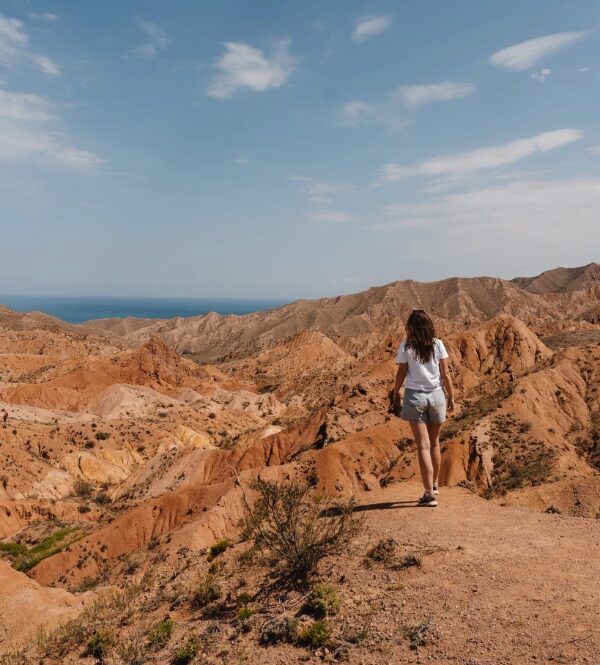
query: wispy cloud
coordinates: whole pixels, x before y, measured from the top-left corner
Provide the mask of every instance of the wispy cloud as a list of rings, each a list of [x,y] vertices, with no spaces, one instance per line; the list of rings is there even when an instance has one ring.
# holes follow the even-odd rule
[[[545,82],[549,77],[552,73],[550,69],[546,68],[542,68],[542,69],[536,72],[533,72],[530,76],[532,79],[537,80],[541,82]]]
[[[56,63],[46,56],[39,55],[31,56],[33,60],[44,73],[50,76],[57,77],[61,76],[60,70]]]
[[[309,213],[308,217],[310,221],[321,223],[328,223],[343,224],[358,221],[358,218],[345,212],[329,210],[319,210]]]
[[[166,32],[160,29],[155,23],[144,20],[139,23],[139,27],[149,39],[149,41],[137,47],[133,50],[133,54],[139,57],[147,59],[152,59],[156,57],[160,51],[166,49],[170,40]]]
[[[26,15],[31,19],[36,21],[47,22],[55,22],[59,17],[55,14],[50,12],[46,12],[40,13],[31,12]]]
[[[58,118],[50,112],[50,104],[45,98],[35,94],[15,93],[0,88],[0,160],[20,160],[32,158],[81,170],[91,169],[105,162],[95,153],[77,148],[69,144],[64,136],[51,130],[49,122]]]
[[[522,42],[503,49],[493,54],[489,59],[490,63],[501,68],[516,70],[524,70],[534,67],[544,58],[570,45],[582,40],[588,35],[588,31],[580,31],[578,32],[567,32],[555,33]]]
[[[390,207],[385,211],[390,220],[375,225],[371,227],[389,231],[411,227],[425,227],[450,229],[451,233],[461,235],[465,232],[497,233],[514,246],[515,232],[522,239],[533,236],[545,240],[553,238],[557,248],[564,247],[565,239],[564,229],[567,219],[570,228],[576,227],[580,231],[596,235],[589,241],[596,240],[600,243],[600,228],[597,223],[600,212],[600,178],[575,178],[558,180],[521,180],[505,184],[461,191],[440,197],[426,203]],[[489,249],[489,235],[487,239]]]
[[[392,21],[392,17],[391,13],[386,15],[368,16],[361,16],[356,21],[354,30],[351,38],[356,43],[360,43],[383,32],[391,27]]]
[[[234,159],[234,160],[237,164],[242,165],[247,165],[250,163],[250,159],[246,156],[239,156]]]
[[[46,99],[38,95],[30,93],[16,93],[0,88],[0,117],[23,121],[42,120],[49,120],[53,118],[49,111],[49,105]]]
[[[405,105],[409,108],[417,108],[423,105],[439,102],[454,100],[465,97],[471,94],[475,91],[475,86],[469,83],[445,81],[437,83],[407,86],[399,88],[396,94],[403,100]]]
[[[600,155],[600,145],[596,145],[596,146],[589,147],[587,150],[590,154],[596,155]]]
[[[409,123],[404,116],[404,110],[415,110],[424,105],[455,100],[465,97],[475,92],[475,86],[469,83],[445,81],[435,83],[404,86],[398,87],[387,93],[384,99],[376,102],[368,102],[361,100],[356,100],[346,103],[339,109],[338,118],[340,123],[344,126],[350,127],[362,124],[369,125],[381,125],[393,130],[403,129]]]
[[[381,174],[384,181],[397,181],[413,176],[446,176],[459,177],[483,170],[504,166],[520,160],[539,152],[545,152],[571,143],[581,139],[583,135],[582,130],[571,128],[565,128],[510,142],[505,144],[488,146],[468,152],[440,156],[408,166],[403,166],[396,163],[390,163],[384,166]]]
[[[289,52],[289,40],[285,39],[274,43],[270,53],[266,54],[261,50],[243,42],[225,42],[225,53],[213,64],[217,72],[207,88],[207,95],[217,98],[230,98],[243,89],[258,92],[281,87],[289,78],[296,67],[297,61]]]
[[[49,57],[32,52],[29,48],[29,35],[25,32],[23,22],[17,19],[12,18],[8,18],[0,14],[0,63],[6,67],[12,67],[19,61],[28,61],[32,63],[44,73],[54,77],[60,76],[60,70],[57,64],[52,61]]]

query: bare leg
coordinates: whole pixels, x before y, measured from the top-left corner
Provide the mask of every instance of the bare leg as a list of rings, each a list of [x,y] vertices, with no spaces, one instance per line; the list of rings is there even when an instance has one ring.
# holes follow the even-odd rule
[[[433,468],[430,448],[430,444],[427,427],[424,423],[414,422],[410,421],[411,430],[417,446],[418,460],[423,483],[425,491],[432,492],[433,488]]]
[[[439,477],[439,473],[441,465],[441,454],[439,442],[439,437],[441,428],[441,424],[426,424],[430,445],[430,452],[433,469],[433,482],[437,485]]]

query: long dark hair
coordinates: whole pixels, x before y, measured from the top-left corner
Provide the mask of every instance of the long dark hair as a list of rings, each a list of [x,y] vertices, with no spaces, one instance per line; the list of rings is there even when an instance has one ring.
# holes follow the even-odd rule
[[[424,310],[413,310],[406,323],[406,333],[407,337],[406,344],[406,348],[413,350],[418,360],[423,363],[428,362],[434,354],[434,340],[436,336],[434,325],[431,319]]]

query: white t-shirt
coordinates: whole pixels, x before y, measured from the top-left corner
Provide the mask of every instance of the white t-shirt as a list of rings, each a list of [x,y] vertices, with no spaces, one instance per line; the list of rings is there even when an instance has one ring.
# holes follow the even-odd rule
[[[406,341],[402,341],[396,357],[396,363],[408,363],[408,368],[406,382],[406,388],[420,391],[429,392],[436,390],[442,387],[439,366],[439,361],[449,357],[444,345],[440,339],[434,338],[434,351],[433,355],[427,363],[422,363],[416,356],[414,350],[406,348]]]

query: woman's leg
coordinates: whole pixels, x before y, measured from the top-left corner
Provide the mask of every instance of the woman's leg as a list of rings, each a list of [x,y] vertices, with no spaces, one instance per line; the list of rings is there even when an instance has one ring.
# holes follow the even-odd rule
[[[430,444],[430,452],[433,470],[433,483],[437,485],[439,477],[439,473],[441,465],[441,454],[439,442],[439,437],[441,428],[441,424],[430,423],[426,425]]]
[[[417,446],[418,460],[423,483],[425,491],[431,493],[433,490],[433,469],[429,438],[426,424],[420,422],[410,421],[411,430]]]

